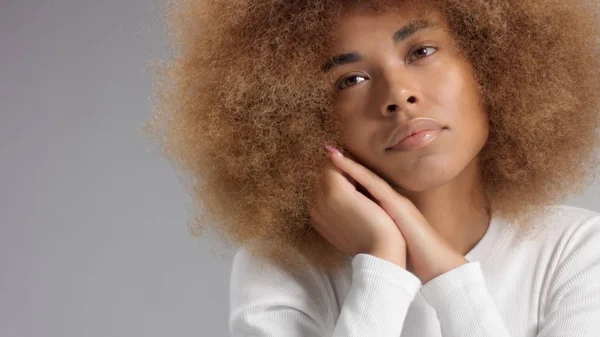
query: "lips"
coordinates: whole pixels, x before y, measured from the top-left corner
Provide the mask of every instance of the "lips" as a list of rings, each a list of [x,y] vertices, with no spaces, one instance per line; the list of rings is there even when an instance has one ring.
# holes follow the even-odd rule
[[[440,130],[444,127],[434,119],[421,117],[412,120],[407,124],[403,125],[399,128],[394,131],[388,143],[386,150],[388,150],[393,147],[400,143],[408,137],[423,131],[432,130]]]

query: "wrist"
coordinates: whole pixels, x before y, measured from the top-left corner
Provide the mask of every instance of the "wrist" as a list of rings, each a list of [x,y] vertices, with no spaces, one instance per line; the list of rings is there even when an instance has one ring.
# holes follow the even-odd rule
[[[395,264],[405,269],[406,269],[406,253],[398,250],[381,248],[379,249],[373,249],[365,253],[385,260],[386,260]]]

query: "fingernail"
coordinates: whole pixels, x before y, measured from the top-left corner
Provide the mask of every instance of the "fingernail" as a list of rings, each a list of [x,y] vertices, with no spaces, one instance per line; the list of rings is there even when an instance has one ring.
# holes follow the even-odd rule
[[[332,153],[336,155],[338,155],[342,157],[343,157],[343,155],[339,150],[334,147],[329,145],[325,145],[326,149],[330,151]]]

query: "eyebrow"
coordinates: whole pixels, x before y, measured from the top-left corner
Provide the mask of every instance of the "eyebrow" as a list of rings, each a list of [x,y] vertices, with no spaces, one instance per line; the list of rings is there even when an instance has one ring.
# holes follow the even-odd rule
[[[395,45],[407,39],[419,31],[432,27],[438,28],[442,25],[426,20],[422,19],[411,22],[402,27],[391,36]],[[346,64],[358,62],[358,61],[363,60],[361,54],[357,52],[350,52],[337,55],[328,60],[322,67],[322,71],[326,73],[332,70],[334,67]]]

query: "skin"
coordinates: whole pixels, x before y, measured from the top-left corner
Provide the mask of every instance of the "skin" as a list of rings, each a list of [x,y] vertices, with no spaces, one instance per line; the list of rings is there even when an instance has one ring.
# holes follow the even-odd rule
[[[369,169],[349,158],[343,156],[336,148],[327,147],[332,152],[331,161],[327,161],[323,170],[321,187],[323,192],[317,194],[316,202],[310,209],[311,217],[314,228],[337,248],[351,255],[362,253],[370,254],[394,263],[411,272],[420,279],[423,284],[436,277],[469,262],[458,252],[433,228],[410,200],[396,192],[390,185]],[[368,198],[355,188],[359,184],[366,188],[372,197]]]
[[[488,137],[488,121],[470,64],[453,45],[451,35],[445,30],[446,24],[442,16],[435,12],[425,13],[415,8],[407,7],[395,12],[373,14],[358,9],[347,12],[334,34],[336,38],[329,55],[358,52],[362,60],[336,66],[329,70],[330,85],[336,94],[334,110],[343,131],[343,143],[355,163],[374,173],[399,195],[409,200],[427,220],[419,225],[421,233],[438,236],[446,243],[431,246],[424,243],[418,249],[439,249],[446,244],[457,254],[465,255],[481,240],[489,225],[490,217],[483,205],[483,184],[477,157]],[[422,148],[407,152],[386,152],[389,137],[397,127],[416,117],[428,117],[437,120],[445,128],[434,141]],[[426,19],[437,26],[419,30],[396,45],[391,38],[398,29],[418,19]],[[404,235],[411,254],[411,241]],[[431,233],[426,227],[433,228],[436,234]]]

